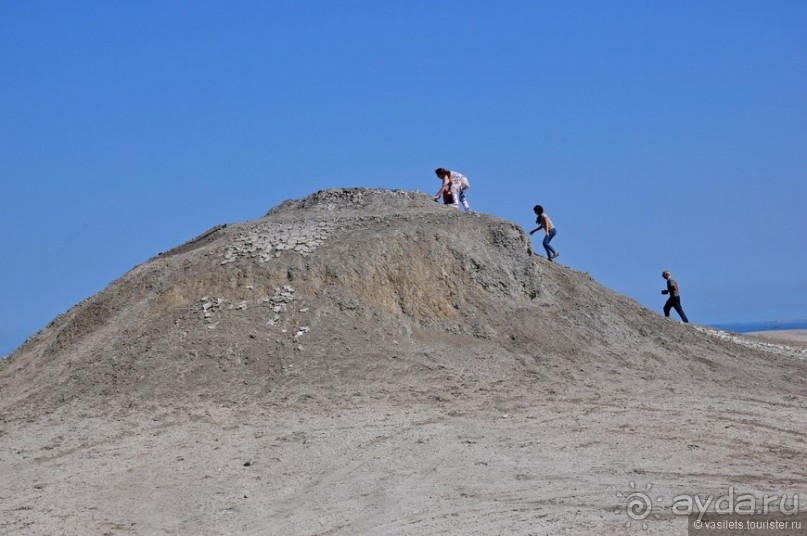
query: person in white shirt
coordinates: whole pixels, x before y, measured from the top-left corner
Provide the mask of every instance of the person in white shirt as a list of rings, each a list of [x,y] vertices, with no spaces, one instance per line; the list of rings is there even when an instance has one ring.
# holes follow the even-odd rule
[[[442,168],[437,168],[435,172],[438,178],[443,182],[440,191],[433,197],[436,202],[442,194],[445,204],[451,204],[455,206],[459,209],[460,203],[466,211],[470,213],[470,208],[465,194],[466,190],[470,187],[468,179],[460,173]]]

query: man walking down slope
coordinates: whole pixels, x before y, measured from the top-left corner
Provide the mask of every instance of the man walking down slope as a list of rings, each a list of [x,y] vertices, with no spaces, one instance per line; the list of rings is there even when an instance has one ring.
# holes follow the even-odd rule
[[[667,270],[663,270],[662,277],[667,281],[667,289],[660,292],[665,295],[669,294],[669,297],[663,308],[665,317],[669,317],[671,308],[674,308],[684,323],[688,323],[688,319],[681,306],[679,288],[677,282],[672,278],[670,272]]]

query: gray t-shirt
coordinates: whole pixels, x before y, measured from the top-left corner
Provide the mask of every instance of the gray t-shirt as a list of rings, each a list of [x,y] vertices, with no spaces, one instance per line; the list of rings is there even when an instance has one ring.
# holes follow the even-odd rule
[[[667,288],[669,292],[670,296],[676,297],[680,296],[677,282],[671,277],[667,279]]]

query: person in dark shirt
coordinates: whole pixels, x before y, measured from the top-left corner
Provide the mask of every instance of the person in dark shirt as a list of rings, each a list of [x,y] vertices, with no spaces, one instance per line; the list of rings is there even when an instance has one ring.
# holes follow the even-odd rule
[[[667,281],[667,289],[660,292],[664,295],[669,295],[669,297],[663,308],[665,317],[670,317],[670,309],[674,308],[684,323],[688,323],[688,319],[681,306],[679,288],[677,282],[672,278],[670,272],[667,270],[663,270],[662,277]]]

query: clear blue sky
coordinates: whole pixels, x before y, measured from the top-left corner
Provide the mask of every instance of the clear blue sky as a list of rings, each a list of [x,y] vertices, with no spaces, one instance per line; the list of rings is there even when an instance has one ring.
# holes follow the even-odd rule
[[[684,307],[692,321],[710,323],[807,317],[807,256],[804,207],[807,194],[807,5],[804,1],[365,1],[0,1],[0,174],[2,241],[0,320],[0,355],[7,353],[58,315],[141,262],[219,223],[256,219],[277,203],[327,187],[364,186],[437,191],[436,166],[457,170],[469,176],[472,208],[532,226],[532,204],[542,203],[558,227],[559,260],[658,311],[663,303],[661,269],[668,266],[680,282]]]

